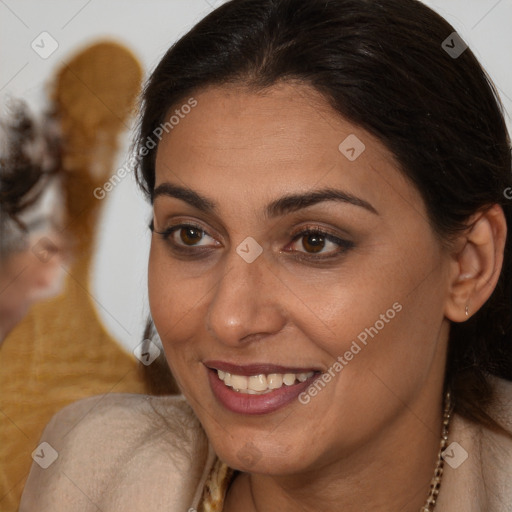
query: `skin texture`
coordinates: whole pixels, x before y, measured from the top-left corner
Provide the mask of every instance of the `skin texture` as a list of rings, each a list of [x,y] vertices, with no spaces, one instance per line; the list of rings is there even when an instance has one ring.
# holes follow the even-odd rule
[[[215,213],[204,213],[181,199],[159,194],[154,200],[154,226],[149,267],[149,290],[152,315],[173,373],[200,420],[218,455],[232,467],[244,471],[229,489],[225,510],[272,510],[418,511],[425,501],[439,446],[445,358],[450,321],[464,321],[466,303],[473,314],[491,293],[500,270],[506,227],[500,208],[474,216],[475,227],[447,248],[431,229],[420,194],[401,173],[392,155],[374,136],[343,119],[328,106],[320,95],[304,85],[282,84],[259,93],[237,85],[212,88],[196,93],[197,106],[160,142],[156,162],[156,188],[165,183],[187,187],[217,203]],[[397,303],[402,308],[306,406],[296,401],[270,414],[247,416],[230,412],[217,402],[211,390],[204,361],[219,360],[239,364],[265,363],[327,371],[361,333]],[[345,191],[371,204],[377,214],[360,206],[328,200],[269,220],[264,213],[267,204],[285,195],[308,192],[328,187]],[[321,256],[338,253],[336,244],[326,241],[320,254],[310,252],[310,239],[295,235],[309,227],[320,228],[352,244],[336,256],[320,261]],[[191,255],[180,254],[173,246],[187,247],[179,231],[167,236],[159,234],[171,227],[190,222],[206,232],[190,244]],[[264,251],[253,263],[246,263],[235,250],[250,235]],[[354,133],[366,148],[356,160],[350,161],[337,147]]]

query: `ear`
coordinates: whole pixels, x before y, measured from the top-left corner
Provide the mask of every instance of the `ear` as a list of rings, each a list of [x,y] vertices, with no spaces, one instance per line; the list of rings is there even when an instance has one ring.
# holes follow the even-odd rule
[[[460,235],[454,245],[455,249],[452,256],[448,297],[445,307],[445,316],[455,322],[463,322],[480,309],[490,296],[494,290],[499,278],[503,263],[503,258],[507,232],[506,220],[502,208],[498,205],[494,205],[486,211],[477,213],[469,219],[467,231]]]

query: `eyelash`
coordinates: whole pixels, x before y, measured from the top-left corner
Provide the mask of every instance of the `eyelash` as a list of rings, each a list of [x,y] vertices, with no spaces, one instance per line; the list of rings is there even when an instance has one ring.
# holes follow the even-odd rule
[[[354,243],[331,234],[324,229],[318,226],[314,227],[312,226],[301,230],[291,235],[292,237],[292,244],[304,237],[312,235],[317,235],[324,239],[326,242],[330,242],[338,246],[338,249],[329,253],[316,255],[313,253],[309,253],[301,251],[296,251],[296,257],[300,259],[310,260],[314,260],[318,261],[331,259],[339,257],[354,247]]]
[[[312,226],[301,230],[291,235],[292,239],[292,244],[306,236],[314,235],[318,235],[326,241],[336,244],[339,248],[333,254],[323,255],[318,255],[301,251],[285,251],[288,252],[295,252],[298,259],[319,261],[339,257],[354,247],[354,243],[350,241],[342,239],[331,234],[318,226]],[[191,245],[189,248],[175,243],[170,237],[181,229],[192,228],[197,230],[202,234],[214,238],[200,226],[191,222],[171,226],[161,232],[154,230],[152,222],[150,227],[153,232],[157,234],[165,241],[170,244],[173,250],[184,255],[192,256],[196,255],[199,256],[198,252],[204,253],[209,252],[212,248],[202,249],[198,249]]]

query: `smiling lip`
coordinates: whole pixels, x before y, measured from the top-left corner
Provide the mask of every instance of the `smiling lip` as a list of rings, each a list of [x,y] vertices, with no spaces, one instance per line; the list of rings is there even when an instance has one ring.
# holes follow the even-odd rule
[[[246,415],[268,414],[284,407],[296,399],[318,376],[318,370],[311,368],[294,368],[264,364],[254,364],[242,366],[220,361],[206,361],[205,364],[211,389],[218,402],[229,411]],[[284,385],[278,389],[259,395],[255,395],[240,393],[225,385],[218,375],[217,370],[231,373],[237,375],[251,376],[260,374],[285,373],[305,373],[313,371],[314,375],[305,381],[294,384],[290,386]]]
[[[210,369],[219,370],[237,375],[250,376],[262,374],[266,374],[266,375],[274,373],[282,374],[291,373],[306,373],[311,371],[316,372],[322,371],[317,368],[289,367],[262,363],[258,363],[247,365],[238,365],[221,361],[205,361],[204,365]]]

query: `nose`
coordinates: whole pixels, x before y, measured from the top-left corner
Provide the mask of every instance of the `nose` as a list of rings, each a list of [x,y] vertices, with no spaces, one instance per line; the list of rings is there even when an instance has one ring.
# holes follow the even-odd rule
[[[284,305],[281,299],[282,287],[278,285],[278,280],[272,272],[268,263],[262,254],[255,262],[247,263],[233,250],[226,271],[214,289],[212,298],[207,311],[206,322],[207,331],[220,342],[235,347],[242,346],[278,332],[286,325],[286,317]]]

